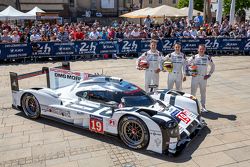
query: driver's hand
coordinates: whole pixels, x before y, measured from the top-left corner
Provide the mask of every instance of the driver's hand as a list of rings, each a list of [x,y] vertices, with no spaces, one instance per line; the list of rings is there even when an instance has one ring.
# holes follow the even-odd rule
[[[159,69],[155,70],[155,73],[159,73],[161,70],[158,68]]]

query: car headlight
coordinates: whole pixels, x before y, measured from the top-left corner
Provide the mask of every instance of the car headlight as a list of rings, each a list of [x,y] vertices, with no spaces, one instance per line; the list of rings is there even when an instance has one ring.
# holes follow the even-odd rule
[[[177,121],[173,120],[171,120],[165,123],[165,128],[170,129],[172,129],[176,127],[177,125],[178,127],[178,125]]]

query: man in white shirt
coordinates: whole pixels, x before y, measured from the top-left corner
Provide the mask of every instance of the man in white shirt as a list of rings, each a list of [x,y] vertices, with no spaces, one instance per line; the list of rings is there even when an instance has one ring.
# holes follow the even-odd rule
[[[175,85],[177,90],[181,91],[182,89],[182,82],[186,81],[186,63],[187,65],[186,57],[181,51],[181,45],[180,43],[176,43],[174,46],[175,51],[169,54],[165,57],[164,58],[163,57],[164,61],[168,61],[172,62],[173,66],[173,67],[172,71],[168,73],[168,89],[173,89],[174,83]]]
[[[157,88],[159,85],[159,73],[162,69],[162,62],[163,58],[161,53],[156,49],[157,47],[157,40],[151,40],[150,43],[150,50],[142,54],[137,60],[137,69],[142,70],[142,69],[139,64],[143,60],[147,62],[149,66],[145,71],[145,91],[147,92],[151,91],[149,89],[150,85],[154,85]]]
[[[205,46],[206,45],[200,44],[198,48],[198,54],[194,55],[196,56],[191,56],[188,60],[188,64],[197,66],[198,75],[196,76],[192,76],[191,87],[191,94],[195,96],[196,96],[197,89],[198,87],[200,88],[201,100],[202,110],[203,112],[207,112],[207,110],[205,106],[206,100],[206,91],[207,79],[210,78],[215,69],[215,65],[213,62],[211,57],[205,54],[206,49]],[[210,66],[210,71],[208,72],[207,73],[208,65]]]

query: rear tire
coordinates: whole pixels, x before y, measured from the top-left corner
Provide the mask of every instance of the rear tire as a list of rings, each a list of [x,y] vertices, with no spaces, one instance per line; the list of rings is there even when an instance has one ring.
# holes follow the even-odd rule
[[[120,137],[123,142],[129,147],[135,149],[141,149],[148,145],[149,139],[149,134],[148,129],[145,124],[142,120],[136,117],[132,116],[126,116],[122,118],[118,126],[119,134]]]
[[[27,117],[31,118],[32,119],[36,119],[40,117],[41,112],[40,105],[38,101],[34,95],[30,93],[25,93],[22,98],[21,103],[23,111]]]

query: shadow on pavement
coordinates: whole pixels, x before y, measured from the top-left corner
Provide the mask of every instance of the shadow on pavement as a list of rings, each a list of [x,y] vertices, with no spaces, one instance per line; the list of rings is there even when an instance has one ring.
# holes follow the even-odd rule
[[[217,120],[219,118],[224,118],[229,120],[234,121],[237,119],[237,116],[232,114],[226,115],[228,114],[222,114],[211,111],[209,111],[205,113],[202,113],[202,116],[205,118],[213,120]]]
[[[55,120],[41,117],[41,118],[32,121],[39,123],[49,126],[72,132],[78,134],[82,135],[86,137],[98,140],[107,144],[111,144],[118,147],[135,152],[155,158],[168,161],[170,162],[181,163],[188,161],[192,159],[192,155],[206,137],[211,131],[208,127],[204,127],[191,141],[184,149],[183,151],[176,156],[175,157],[169,156],[165,154],[160,154],[145,150],[135,150],[127,147],[118,137],[110,135],[105,135],[91,132],[91,131],[81,128],[73,126],[68,125],[64,123],[56,121]],[[23,117],[30,120],[32,119],[27,118],[25,114],[21,111],[15,115]]]

